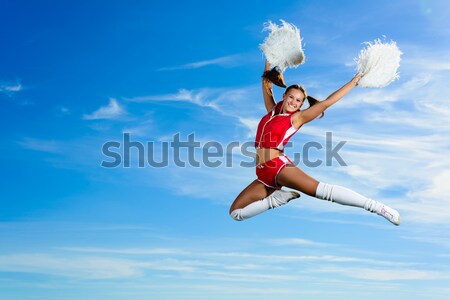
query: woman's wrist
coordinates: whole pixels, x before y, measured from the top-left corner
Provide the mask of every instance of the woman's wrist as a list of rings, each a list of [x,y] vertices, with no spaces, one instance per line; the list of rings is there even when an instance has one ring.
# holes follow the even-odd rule
[[[265,66],[264,71],[270,71],[270,65],[268,61],[266,59],[265,62]]]
[[[359,73],[357,74],[352,78],[351,82],[356,86],[357,86],[362,76],[362,75],[363,74]]]

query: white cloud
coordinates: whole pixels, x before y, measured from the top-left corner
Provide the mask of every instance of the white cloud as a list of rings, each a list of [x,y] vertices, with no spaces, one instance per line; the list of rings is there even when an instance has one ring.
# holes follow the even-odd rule
[[[83,115],[83,119],[87,120],[108,119],[117,119],[125,115],[126,113],[125,109],[118,103],[116,99],[112,98],[110,98],[109,103],[108,105],[101,107],[97,110],[91,113],[92,114],[87,114]]]
[[[146,137],[151,136],[154,127],[152,119],[148,116],[145,116],[143,121],[136,125],[127,127],[122,130],[123,133],[128,133],[133,136],[140,137]]]
[[[52,140],[47,140],[31,138],[26,137],[19,141],[18,142],[19,145],[26,149],[42,152],[57,154],[55,153],[61,153],[62,149],[60,143],[56,141]]]
[[[61,113],[66,114],[70,114],[70,110],[66,107],[61,107],[60,110]]]
[[[9,86],[4,86],[1,88],[5,91],[12,92],[18,92],[22,90],[23,88],[21,84],[19,82],[18,84]]]
[[[89,279],[107,279],[129,277],[137,276],[142,274],[140,270],[146,264],[137,263],[129,260],[121,259],[113,259],[98,257],[77,257],[59,256],[44,254],[11,254],[9,255],[0,255],[0,270],[3,272],[22,272],[48,274],[73,277],[79,277]]]
[[[226,122],[236,122],[248,130],[243,136],[247,138],[255,135],[257,125],[259,121],[258,117],[259,113],[264,113],[262,99],[256,110],[252,100],[255,94],[260,95],[259,89],[254,86],[249,87],[228,89],[220,88],[213,89],[211,88],[205,88],[194,90],[180,89],[177,93],[169,94],[144,96],[125,98],[126,101],[143,103],[148,102],[170,101],[177,102],[188,102],[196,105],[200,107],[204,107],[209,108],[219,113],[224,117]]]
[[[446,196],[450,194],[450,170],[439,171],[436,167],[437,170],[429,172],[426,185],[420,185],[420,189],[416,189],[409,192],[408,197],[411,201],[408,205],[404,205],[403,209],[410,212],[411,216],[410,215],[411,221],[423,223],[448,223],[450,216],[450,199]]]
[[[274,254],[266,255],[255,252],[250,253],[240,252],[214,252],[201,249],[190,251],[174,248],[133,248],[129,249],[76,247],[64,247],[59,250],[77,253],[72,255],[65,252],[56,254],[34,253],[4,254],[0,256],[0,272],[10,272],[33,273],[79,278],[87,280],[92,279],[122,279],[148,276],[147,272],[154,274],[167,274],[159,272],[171,271],[174,277],[198,277],[207,276],[208,280],[233,281],[261,282],[294,280],[299,278],[298,272],[291,272],[301,265],[308,268],[313,262],[315,272],[326,273],[336,272],[332,269],[329,269],[328,264],[340,264],[339,270],[351,277],[373,280],[395,280],[399,276],[393,276],[383,279],[378,278],[379,274],[375,272],[365,276],[353,264],[367,264],[377,266],[388,266],[394,268],[412,264],[411,263],[387,261],[376,259],[330,255],[278,255]],[[416,279],[421,273],[408,269],[409,273],[415,275],[402,279]],[[425,270],[423,277],[431,272]],[[308,242],[305,246],[316,246]],[[401,274],[407,271],[400,269]]]
[[[376,105],[380,106],[400,101],[410,101],[413,94],[415,98],[419,97],[423,97],[427,94],[421,90],[431,82],[433,78],[431,74],[427,73],[420,73],[407,81],[397,85],[394,83],[387,87],[382,89],[372,89],[368,88],[364,89],[361,88],[356,90],[347,96],[336,105],[337,107],[342,108],[360,106],[363,104]]]
[[[149,249],[141,248],[133,248],[119,249],[105,248],[83,247],[62,247],[61,250],[76,252],[91,253],[106,253],[117,254],[140,255],[150,255],[173,254],[184,254],[187,252],[181,249],[171,248],[147,248]]]
[[[348,143],[340,153],[346,162],[348,166],[328,170],[329,180],[354,188],[369,197],[384,201],[405,213],[404,219],[409,222],[449,224],[450,202],[444,195],[449,192],[447,187],[450,180],[450,176],[448,172],[449,162],[447,158],[449,146],[444,136],[439,135],[400,137],[385,135],[378,135],[374,133],[366,137],[348,132],[344,132],[341,136],[347,136]],[[395,194],[386,199],[380,196],[384,189],[389,190],[393,188],[403,190],[400,194]],[[349,179],[343,178],[342,174],[350,175]],[[356,188],[358,182],[363,184]]]
[[[260,120],[256,118],[252,118],[240,117],[238,119],[241,124],[248,129],[248,132],[247,137],[254,137],[256,133],[257,127],[259,123]]]
[[[383,260],[378,258],[373,259],[368,256],[375,254],[367,252],[362,253],[363,257],[358,257],[354,255],[329,255],[323,247],[330,248],[328,252],[333,253],[336,245],[298,238],[270,238],[265,240],[256,239],[250,241],[255,248],[261,248],[274,246],[276,247],[292,245],[298,245],[305,246],[305,249],[314,249],[316,255],[295,255],[275,254],[279,249],[273,248],[272,251],[266,252],[272,254],[263,254],[259,251],[253,252],[213,251],[207,249],[198,241],[196,248],[178,248],[174,247],[170,248],[158,247],[153,248],[149,247],[143,248],[119,248],[77,247],[61,247],[57,249],[65,251],[81,253],[107,254],[120,255],[120,257],[154,257],[158,258],[158,261],[162,259],[183,261],[192,265],[211,266],[221,266],[228,270],[229,262],[233,262],[233,265],[240,265],[243,261],[254,269],[259,268],[264,265],[270,265],[274,264],[283,269],[292,263],[307,262],[340,263],[344,265],[359,264],[380,266],[401,267],[419,265],[415,262]],[[378,257],[380,253],[376,251],[375,255]],[[323,248],[320,251],[317,247]],[[234,243],[238,240],[233,239]],[[245,242],[249,242],[246,238]]]
[[[327,267],[323,268],[319,268],[315,271],[322,273],[337,273],[345,275],[349,277],[360,279],[380,281],[387,281],[410,280],[432,280],[437,279],[448,278],[448,274],[444,274],[440,272],[436,271],[413,269],[397,269],[389,268],[385,269],[373,268],[354,268]]]
[[[332,246],[331,244],[321,243],[305,239],[299,238],[288,238],[280,239],[282,238],[278,239],[273,239],[269,241],[270,244],[278,246],[306,246],[321,247],[325,247]]]
[[[404,62],[410,67],[411,67],[429,70],[433,72],[448,71],[450,70],[450,61],[449,63],[447,59],[445,59],[441,61],[437,60],[434,58],[427,57],[424,57],[420,58],[416,58],[412,60],[406,61]],[[438,54],[436,54],[435,57],[443,57],[442,53]],[[448,55],[447,51],[444,56]]]
[[[246,259],[247,263],[253,260],[260,261],[265,261],[280,264],[285,264],[307,262],[337,263],[348,264],[356,263],[361,264],[396,266],[400,266],[411,265],[411,263],[397,262],[375,259],[364,258],[345,256],[330,255],[326,254],[322,255],[283,255],[269,254],[271,255],[244,252],[209,252],[202,255],[208,257],[230,258],[237,259]]]
[[[185,89],[180,89],[177,93],[160,95],[144,96],[128,98],[124,98],[128,101],[133,102],[142,102],[165,101],[174,101],[189,102],[197,105],[203,107],[209,107],[213,109],[218,109],[213,102],[205,100],[209,90],[205,89],[197,91],[192,91]]]
[[[207,261],[187,260],[183,260],[167,257],[152,260],[148,259],[128,259],[112,257],[98,256],[62,255],[34,253],[27,253],[25,254],[12,254],[0,255],[0,271],[5,272],[13,272],[36,273],[69,277],[74,277],[84,279],[104,279],[127,278],[139,277],[144,276],[146,270],[161,271],[186,272],[197,272],[199,267],[213,267],[217,264]],[[107,251],[103,248],[102,252],[118,254],[149,254],[148,249],[140,251],[135,250],[117,251],[111,250]],[[156,250],[151,254],[168,254],[164,251]],[[90,249],[86,249],[88,253]]]
[[[207,273],[209,280],[229,281],[236,282],[279,282],[294,281],[299,279],[299,277],[295,275],[275,274],[270,274],[261,272],[255,273],[241,272],[243,271],[237,272],[232,272],[208,271]]]
[[[120,241],[115,248],[109,241],[103,245],[101,241],[96,241],[94,246],[83,246],[55,247],[52,241],[50,250],[46,253],[43,243],[39,243],[40,253],[0,254],[0,271],[41,275],[39,281],[58,276],[58,284],[63,288],[70,288],[74,281],[78,284],[94,284],[106,288],[113,293],[118,290],[124,293],[132,292],[145,294],[172,291],[178,292],[193,282],[197,285],[194,289],[208,291],[216,285],[231,294],[242,293],[250,293],[267,283],[280,288],[268,289],[263,293],[315,294],[312,286],[319,291],[328,288],[341,295],[352,291],[354,295],[376,291],[384,294],[393,289],[397,291],[417,280],[426,281],[432,285],[439,280],[449,278],[448,271],[443,268],[438,268],[432,263],[423,261],[420,253],[392,253],[389,249],[370,252],[358,252],[358,246],[327,244],[315,240],[287,236],[283,238],[277,237],[278,233],[262,238],[258,236],[235,238],[234,234],[218,239],[207,237],[174,237],[168,236],[152,239],[151,243],[155,247],[147,246],[149,241],[142,243],[142,234],[136,236],[144,247],[122,247]],[[44,234],[52,240],[52,232],[63,233],[65,226],[48,225],[49,231],[36,230],[40,225],[27,223],[24,229],[33,234]],[[102,226],[97,225],[88,233],[95,237],[97,229],[104,233]],[[5,224],[3,231],[10,231],[15,224]],[[128,245],[139,245],[136,240],[128,240]],[[298,250],[295,245],[302,246],[301,254]],[[244,281],[245,289],[241,290],[240,285]],[[194,298],[196,291],[189,290]],[[321,240],[332,241],[324,236]],[[298,286],[298,282],[303,282],[302,288]],[[133,232],[127,232],[127,236],[132,236]],[[29,281],[31,287],[36,283]],[[111,232],[112,237],[118,234]],[[148,230],[144,234],[148,238]]]
[[[432,244],[436,246],[446,248],[450,248],[450,237],[448,234],[449,227],[442,226],[438,224],[438,225],[434,226],[430,226],[430,224],[426,224],[429,226],[415,227],[412,232],[408,232],[409,235],[402,236],[402,238],[407,240],[411,240],[422,243]]]
[[[23,90],[24,88],[21,83],[17,83],[0,83],[0,93],[3,93],[9,96],[10,96]]]
[[[228,55],[230,56],[225,56],[212,59],[195,62],[184,64],[179,66],[169,67],[160,68],[159,71],[170,71],[175,70],[190,69],[194,69],[201,68],[206,66],[215,65],[223,66],[227,67],[227,66],[231,67],[237,65],[237,61],[239,60],[241,56],[239,55]]]

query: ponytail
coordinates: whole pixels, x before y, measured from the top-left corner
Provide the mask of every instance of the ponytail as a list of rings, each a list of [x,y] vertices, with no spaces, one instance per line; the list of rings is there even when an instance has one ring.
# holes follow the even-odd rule
[[[310,108],[311,107],[316,104],[320,102],[320,101],[311,96],[307,96],[306,98],[307,98]],[[319,118],[322,118],[324,116],[324,112],[322,112]]]

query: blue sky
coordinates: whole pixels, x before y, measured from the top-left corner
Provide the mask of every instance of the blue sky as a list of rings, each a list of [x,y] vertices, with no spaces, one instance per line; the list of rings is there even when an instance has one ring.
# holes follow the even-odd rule
[[[2,188],[0,194],[0,299],[272,299],[282,297],[286,299],[448,299],[450,276],[450,217],[449,102],[450,5],[445,1],[233,1],[218,3],[211,1],[168,2],[125,1],[5,1],[0,1],[0,79]],[[175,166],[173,148],[169,152],[170,164],[164,168],[138,167],[136,148],[131,152],[131,167],[103,168],[100,162],[109,160],[100,150],[107,141],[123,142],[123,133],[129,133],[132,141],[154,144],[154,159],[161,158],[164,143],[171,142],[177,133],[184,142],[192,133],[201,146],[214,141],[225,147],[233,142],[252,142],[256,125],[264,111],[259,82],[265,59],[258,47],[268,33],[262,31],[264,22],[283,19],[299,26],[307,61],[301,67],[285,71],[287,83],[303,83],[310,94],[322,99],[349,80],[355,72],[355,59],[365,42],[384,37],[395,40],[403,53],[399,80],[382,89],[357,88],[327,112],[324,118],[308,124],[292,139],[293,146],[286,151],[289,156],[299,152],[308,140],[324,144],[326,132],[332,132],[334,142],[347,141],[339,153],[348,166],[333,165],[310,168],[299,162],[299,166],[316,179],[346,186],[399,209],[404,223],[396,228],[383,219],[362,210],[341,206],[304,196],[282,207],[241,223],[229,218],[227,209],[238,193],[255,178],[254,169],[238,165],[240,161],[252,161],[237,149],[220,158],[221,166]],[[312,150],[312,159],[324,159],[324,152]],[[205,157],[200,147],[193,154],[199,162]],[[232,166],[225,166],[225,157],[234,159]],[[283,90],[275,88],[279,100]],[[182,151],[181,158],[187,159],[188,152]]]

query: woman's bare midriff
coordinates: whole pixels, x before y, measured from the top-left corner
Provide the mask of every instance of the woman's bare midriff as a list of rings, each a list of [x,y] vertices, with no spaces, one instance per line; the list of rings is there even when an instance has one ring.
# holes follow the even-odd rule
[[[270,160],[279,156],[283,156],[284,154],[283,152],[277,149],[269,148],[256,148],[256,164],[259,165],[264,163]]]

